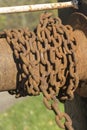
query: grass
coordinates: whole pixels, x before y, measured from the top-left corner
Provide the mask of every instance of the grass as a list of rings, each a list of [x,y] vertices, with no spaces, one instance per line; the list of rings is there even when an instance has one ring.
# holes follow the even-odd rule
[[[37,96],[39,97],[29,97],[25,98],[22,100],[18,102],[7,111],[3,112],[5,113],[0,113],[0,130],[49,130],[47,129],[52,130],[62,130],[56,125],[55,121],[54,117],[55,119],[54,113],[46,109],[46,108],[41,100],[42,100],[42,96]],[[63,107],[60,103],[60,107],[63,111]]]

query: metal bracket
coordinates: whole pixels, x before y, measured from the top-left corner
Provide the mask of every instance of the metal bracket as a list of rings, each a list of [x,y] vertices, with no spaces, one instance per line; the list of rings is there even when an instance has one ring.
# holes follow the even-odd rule
[[[79,6],[79,0],[72,0],[72,2],[75,8],[78,9],[79,8],[78,4]]]

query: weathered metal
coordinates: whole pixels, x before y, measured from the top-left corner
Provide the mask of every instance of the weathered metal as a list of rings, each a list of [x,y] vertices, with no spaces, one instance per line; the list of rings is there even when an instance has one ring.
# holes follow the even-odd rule
[[[3,75],[3,79],[6,79],[6,81],[4,85],[2,83],[1,91],[6,90],[10,90],[15,89],[14,91],[10,91],[10,93],[15,94],[19,97],[22,96],[31,95],[35,96],[40,94],[41,91],[42,93],[44,98],[43,99],[44,103],[48,109],[53,110],[56,115],[56,121],[59,126],[64,129],[66,128],[69,130],[73,130],[72,123],[72,122],[68,115],[59,111],[59,109],[57,106],[58,100],[60,100],[64,102],[65,100],[72,99],[74,95],[74,92],[78,86],[79,81],[86,80],[87,78],[87,74],[86,76],[85,72],[87,69],[86,63],[84,64],[83,64],[87,58],[83,48],[87,48],[87,40],[86,33],[85,29],[86,25],[85,23],[84,26],[78,26],[78,24],[81,25],[84,21],[86,17],[79,13],[73,14],[72,18],[75,17],[78,23],[75,28],[72,23],[72,27],[69,25],[63,25],[58,17],[57,18],[53,18],[51,13],[44,13],[46,14],[42,14],[40,18],[40,22],[35,30],[32,32],[27,29],[22,29],[4,30],[4,31],[0,33],[0,38],[6,45],[7,51],[4,49],[5,54],[4,55],[5,56],[9,56],[5,61],[2,60],[3,67],[2,71],[2,75],[5,74],[5,78]],[[4,59],[2,54],[3,54],[2,43],[0,51],[2,58],[3,59]],[[63,125],[61,122],[62,118],[66,118],[66,121]],[[79,16],[81,19],[82,17],[81,24],[79,24],[80,22]],[[2,77],[0,77],[0,82],[2,82]],[[6,78],[6,74],[8,74],[8,78]],[[5,84],[10,85],[4,87]],[[6,60],[9,61],[7,63],[3,63],[7,61]],[[83,44],[81,43],[83,40]],[[83,66],[83,70],[81,69]],[[8,80],[9,77],[10,80]],[[12,59],[9,58],[11,57]]]
[[[16,82],[17,70],[16,65],[13,58],[13,53],[10,47],[7,43],[6,38],[0,38],[0,91],[4,91],[14,89],[16,88]]]
[[[79,85],[77,89],[77,93],[81,96],[83,97],[87,97],[87,84],[86,86],[87,82],[87,77],[86,73],[87,69],[87,65],[86,61],[87,57],[86,51],[87,45],[87,16],[83,15],[85,14],[79,13],[73,13],[70,18],[69,23],[73,28],[75,30],[75,34],[77,41],[79,44],[77,49],[76,56],[79,62],[77,63],[78,73],[80,80]]]
[[[77,56],[76,56],[79,62],[77,66],[78,66],[77,69],[78,67],[80,77],[80,81],[77,89],[75,93],[74,99],[71,101],[66,101],[65,106],[65,112],[70,115],[70,116],[72,120],[74,129],[77,130],[84,130],[82,129],[86,130],[87,128],[87,116],[86,112],[87,108],[87,77],[86,73],[87,69],[87,63],[86,65],[87,57],[86,51],[87,45],[87,16],[83,15],[86,14],[87,10],[84,9],[87,9],[83,7],[82,9],[81,7],[79,11],[84,12],[84,14],[83,14],[79,12],[79,13],[75,13],[71,15],[70,19],[68,24],[72,24],[71,25],[74,29],[75,31],[76,29],[76,36],[78,40],[79,46],[77,49]],[[86,4],[85,6],[87,6]]]
[[[7,7],[0,7],[0,14],[14,13],[29,12],[39,11],[43,10],[47,10],[50,9],[48,10],[52,9],[50,10],[54,9],[69,8],[70,7],[77,8],[78,6],[78,4],[74,2],[70,1],[69,2],[65,2],[53,3],[44,4],[30,5],[17,6]]]
[[[82,83],[80,80],[81,86],[80,84],[79,89],[80,90],[81,90],[78,94],[76,91],[75,94],[73,95],[75,95],[73,100],[71,101],[66,101],[65,104],[65,112],[68,113],[72,120],[74,129],[77,130],[87,130],[87,113],[86,115],[87,111],[86,113],[87,109],[87,97],[84,98],[83,96],[85,95],[86,97],[87,93],[87,88],[86,90],[87,86],[86,81],[82,81]],[[62,20],[64,24],[67,24],[69,19],[71,19],[71,17],[69,17],[73,14],[71,13],[78,11],[80,13],[82,13],[86,15],[87,17],[87,0],[80,0],[81,3],[78,10],[72,9],[73,8],[58,10],[59,16]],[[85,62],[85,66],[84,67],[82,66],[83,67],[79,69],[83,71],[84,69],[85,71],[85,75],[86,77],[86,72],[87,70],[85,70],[87,58],[84,56],[87,55],[86,52],[86,48],[87,48],[85,45],[84,51],[82,50],[84,53],[83,52],[83,57],[81,56],[84,61],[82,64],[84,65]],[[72,18],[72,23],[70,23],[74,25],[74,26],[77,25],[77,20],[75,19],[79,19],[77,17],[73,20]],[[79,25],[82,26],[86,23],[85,22],[87,23],[87,18],[85,21],[84,20],[81,19],[80,22],[82,21],[84,21],[83,23]],[[83,47],[82,45],[84,44],[83,39],[83,37],[80,42],[81,47],[80,51]],[[84,29],[84,30],[87,29],[87,25],[86,25]],[[61,2],[65,0],[58,0],[59,2],[62,1]],[[79,35],[79,39],[80,37],[80,36],[83,34]],[[80,85],[81,87],[81,89],[80,89]],[[80,57],[79,53],[78,54]],[[66,0],[67,1],[69,0]],[[73,23],[74,21],[74,24]],[[87,38],[87,35],[86,36]],[[87,42],[86,43],[87,45]]]
[[[6,30],[0,34],[1,38],[5,37],[7,41],[13,51],[13,53],[17,67],[18,71],[17,76],[17,87],[15,91],[10,91],[17,95],[17,97],[29,95],[31,96],[31,95],[35,96],[39,94],[40,94],[41,91],[44,97],[43,99],[44,103],[48,109],[53,110],[56,115],[56,121],[59,126],[64,129],[66,126],[69,130],[73,130],[72,125],[72,123],[68,115],[64,113],[59,112],[59,110],[57,107],[57,100],[65,101],[67,99],[72,99],[74,95],[73,94],[76,89],[78,85],[78,80],[76,64],[74,52],[77,45],[76,40],[74,37],[73,32],[71,26],[67,25],[66,26],[62,25],[61,21],[58,17],[54,18],[52,18],[51,13],[43,13],[40,18],[40,22],[34,32],[31,32],[27,29],[20,29]],[[63,117],[66,121],[63,125],[61,121]],[[51,105],[50,101],[52,101]]]
[[[87,16],[82,13],[78,12],[74,12],[76,13],[72,13],[71,16],[70,16],[67,24],[70,24],[73,28],[75,30],[79,30],[83,32],[86,36],[87,38]]]

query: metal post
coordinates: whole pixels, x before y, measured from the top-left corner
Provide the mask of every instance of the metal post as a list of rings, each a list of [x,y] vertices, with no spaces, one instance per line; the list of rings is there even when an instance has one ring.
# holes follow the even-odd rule
[[[27,12],[31,12],[45,10],[62,9],[60,8],[69,8],[70,7],[75,8],[78,6],[76,5],[71,1],[68,2],[51,3],[43,4],[29,5],[18,6],[6,7],[0,7],[0,14],[16,13]]]

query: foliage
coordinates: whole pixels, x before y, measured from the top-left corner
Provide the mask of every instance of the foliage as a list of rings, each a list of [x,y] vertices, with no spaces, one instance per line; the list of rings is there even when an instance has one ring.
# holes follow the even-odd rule
[[[12,108],[5,112],[1,114],[0,115],[0,130],[49,130],[47,129],[54,130],[62,130],[56,125],[55,121],[54,117],[55,117],[53,112],[46,109],[46,108],[43,104],[41,100],[42,100],[42,96],[37,96],[39,97],[27,97],[26,99],[22,100],[14,105]],[[61,105],[60,104],[60,109],[63,110],[63,106]]]

